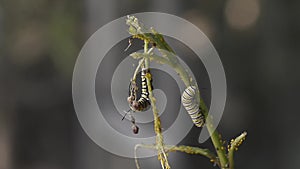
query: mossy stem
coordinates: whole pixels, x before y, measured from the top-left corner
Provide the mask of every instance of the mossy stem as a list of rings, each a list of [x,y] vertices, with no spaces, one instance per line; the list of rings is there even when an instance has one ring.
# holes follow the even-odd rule
[[[158,153],[158,159],[160,160],[162,168],[165,169],[170,169],[170,167],[167,156],[165,152],[164,147],[163,136],[161,132],[161,123],[156,106],[156,100],[154,96],[153,95],[151,82],[152,78],[150,73],[148,72],[147,72],[145,77],[146,77],[148,91],[149,93],[149,98],[151,102],[152,112],[153,110],[154,122],[154,130],[156,134],[156,142]],[[148,51],[148,41],[144,40],[144,54],[149,54]],[[145,56],[145,62],[144,60],[145,65],[145,69],[149,69],[149,58],[146,58]]]
[[[232,139],[228,148],[228,153],[229,165],[229,169],[234,169],[234,152],[237,151],[238,148],[242,143],[245,139],[247,134],[247,132],[243,132],[243,133],[234,139]]]
[[[220,165],[218,160],[215,154],[210,151],[210,150],[197,147],[195,147],[183,145],[178,146],[174,145],[164,145],[163,147],[166,152],[176,152],[176,151],[185,153],[190,154],[197,155],[201,155],[206,157],[210,159],[210,161],[218,165]],[[155,145],[141,144],[137,144],[135,147],[135,158],[136,164],[138,169],[140,168],[138,162],[136,152],[138,148],[143,148],[156,150],[159,148]]]

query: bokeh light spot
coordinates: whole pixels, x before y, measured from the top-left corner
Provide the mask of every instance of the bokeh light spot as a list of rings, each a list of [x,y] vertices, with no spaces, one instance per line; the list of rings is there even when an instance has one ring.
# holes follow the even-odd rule
[[[258,0],[229,0],[226,5],[225,8],[225,14],[226,20],[230,27],[241,30],[247,29],[254,25],[256,22],[260,14],[260,4]]]

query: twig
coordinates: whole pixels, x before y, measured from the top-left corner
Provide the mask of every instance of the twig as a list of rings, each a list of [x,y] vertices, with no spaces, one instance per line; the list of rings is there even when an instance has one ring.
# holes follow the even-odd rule
[[[139,62],[138,66],[137,66],[133,75],[132,81],[136,81],[136,77],[139,71],[139,70],[144,63],[145,62],[145,58],[146,58],[147,54],[148,54],[153,51],[154,48],[150,48],[148,52],[145,54],[144,55],[146,57],[142,57],[138,58],[140,59]]]
[[[156,100],[154,96],[153,95],[151,81],[152,78],[150,73],[148,72],[147,71],[145,78],[146,76],[148,90],[149,94],[149,98],[151,102],[152,112],[153,110],[154,122],[154,129],[156,136],[156,144],[158,148],[158,158],[160,161],[163,168],[170,169],[170,166],[168,162],[167,155],[166,156],[163,147],[164,146],[162,133],[161,132],[161,124],[160,120],[156,106]],[[145,40],[144,43],[144,52],[145,54],[149,54],[148,51],[148,41]],[[145,69],[149,69],[149,58],[145,58]]]
[[[140,169],[140,167],[137,156],[137,149],[140,148],[155,149],[156,151],[156,148],[157,150],[156,145],[151,145],[141,144],[137,144],[136,146],[135,144],[134,152],[135,162],[137,169]]]
[[[144,60],[146,59],[142,58],[139,62],[138,66],[137,66],[133,75],[132,81],[136,81],[136,77],[139,71],[140,67],[144,64]]]
[[[202,155],[210,159],[211,162],[216,164],[219,165],[221,165],[220,164],[215,154],[210,151],[210,150],[197,147],[195,147],[183,145],[178,146],[174,145],[164,145],[164,150],[169,153],[170,152],[176,152],[176,151],[185,153],[189,154],[198,155]],[[135,159],[137,167],[139,169],[139,167],[136,152],[137,148],[143,148],[156,150],[159,148],[155,145],[139,144],[138,143],[135,147]]]
[[[228,152],[229,164],[230,169],[234,169],[234,162],[233,155],[234,157],[234,152],[238,150],[238,148],[242,143],[245,139],[247,134],[247,132],[243,132],[241,135],[234,139],[232,139],[228,148]]]

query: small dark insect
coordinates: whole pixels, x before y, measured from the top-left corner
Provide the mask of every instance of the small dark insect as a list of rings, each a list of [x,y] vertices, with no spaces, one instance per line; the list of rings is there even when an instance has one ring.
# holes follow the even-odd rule
[[[130,122],[131,120],[132,126],[132,130],[134,134],[138,134],[139,128],[136,124],[135,122],[135,118],[132,116],[130,111],[132,110],[127,110],[129,111],[125,112],[125,114],[122,119],[123,121],[128,113],[131,119]]]
[[[153,47],[156,47],[157,45],[154,41],[152,44]]]
[[[196,90],[197,90],[196,86],[189,86],[189,87],[185,89],[182,95],[181,100],[184,107],[190,116],[194,124],[198,127],[203,127],[205,123],[205,117],[200,108],[198,103],[196,103],[195,94],[196,96]]]
[[[134,125],[132,126],[132,130],[134,134],[138,134],[139,128],[138,126]]]

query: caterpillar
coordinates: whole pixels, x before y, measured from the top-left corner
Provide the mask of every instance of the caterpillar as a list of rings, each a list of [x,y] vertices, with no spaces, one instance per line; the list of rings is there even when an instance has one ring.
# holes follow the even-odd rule
[[[195,86],[188,86],[184,91],[181,98],[182,103],[184,107],[190,116],[192,120],[195,125],[195,126],[199,127],[203,127],[205,123],[205,117],[200,108],[199,109],[199,104],[197,103],[195,98],[197,87]]]
[[[125,113],[122,120],[125,118],[126,114],[129,114],[131,119],[132,126],[132,130],[134,134],[138,134],[139,129],[135,122],[135,120],[133,116],[132,116],[130,112],[132,111],[135,112],[139,112],[148,110],[151,106],[151,103],[149,97],[148,87],[146,77],[145,77],[147,73],[150,73],[149,69],[142,68],[141,76],[142,84],[141,83],[142,89],[141,96],[138,100],[137,97],[137,92],[138,88],[135,81],[131,80],[130,84],[129,85],[129,95],[127,99],[130,109],[126,112]],[[151,86],[152,89],[152,84],[150,80]]]
[[[135,82],[133,81],[131,81],[129,88],[129,96],[127,99],[130,109],[134,112],[136,112],[145,111],[149,109],[151,105],[149,97],[148,87],[147,84],[146,77],[145,77],[148,72],[149,74],[149,69],[142,68],[141,76],[142,84],[141,83],[142,89],[141,96],[138,100],[137,97],[137,89],[138,89]]]

